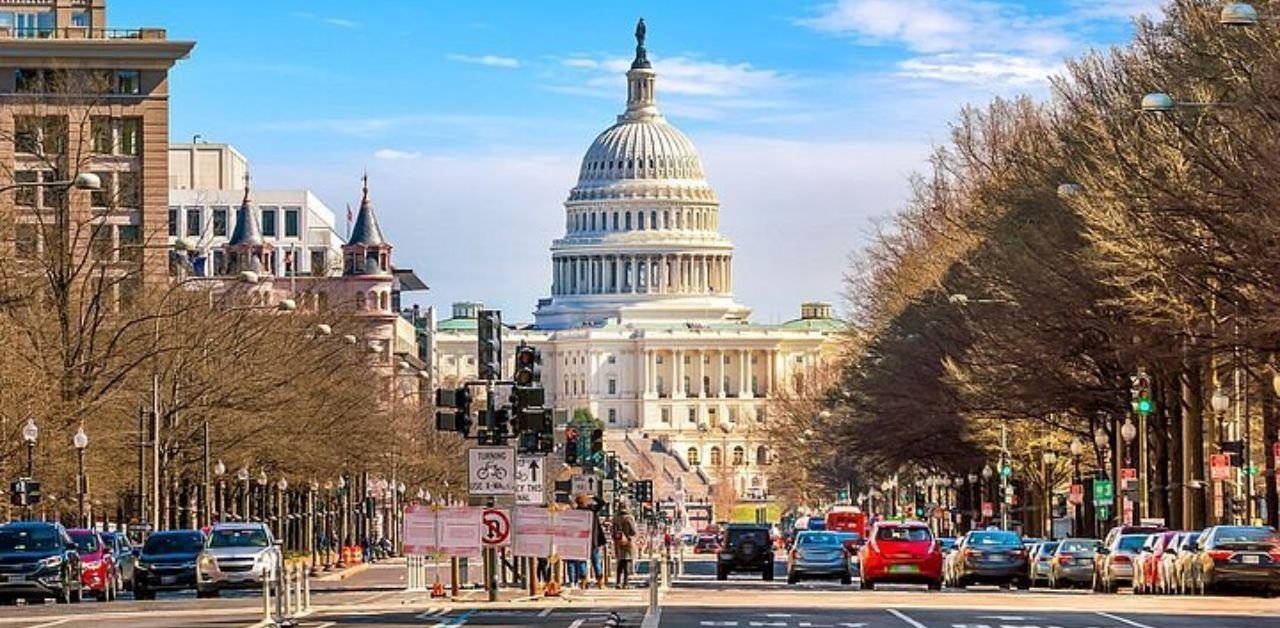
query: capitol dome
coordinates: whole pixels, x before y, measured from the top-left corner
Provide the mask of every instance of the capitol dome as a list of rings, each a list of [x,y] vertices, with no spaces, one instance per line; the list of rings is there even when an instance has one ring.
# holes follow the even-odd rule
[[[552,243],[552,297],[541,301],[535,314],[538,328],[560,329],[614,322],[654,323],[709,323],[745,320],[750,310],[732,300],[732,243],[719,232],[719,200],[707,180],[694,142],[662,116],[657,106],[656,77],[644,47],[645,28],[642,20],[637,29],[636,57],[626,75],[627,105],[614,124],[599,134],[584,154],[576,183],[565,203],[565,235]]]

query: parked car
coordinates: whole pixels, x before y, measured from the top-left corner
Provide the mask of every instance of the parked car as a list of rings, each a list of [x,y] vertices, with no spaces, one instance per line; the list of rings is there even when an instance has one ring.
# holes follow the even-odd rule
[[[1229,586],[1258,589],[1267,592],[1280,592],[1280,537],[1273,528],[1265,526],[1243,526],[1229,525],[1211,527],[1205,530],[1197,542],[1196,550],[1191,566],[1191,573],[1195,591],[1199,593],[1215,592]]]
[[[197,561],[204,549],[205,535],[198,530],[167,530],[152,533],[137,553],[133,592],[136,599],[143,600],[154,599],[158,591],[170,591],[196,588]]]
[[[101,534],[102,540],[111,547],[113,557],[116,563],[118,578],[118,590],[132,590],[136,557],[133,551],[133,547],[126,535],[118,532],[107,532]]]
[[[119,590],[119,574],[112,546],[106,543],[97,531],[88,529],[70,529],[67,533],[75,543],[81,560],[81,580],[84,590],[95,597],[99,601],[111,601],[115,599]]]
[[[720,547],[719,537],[711,535],[703,535],[698,538],[693,550],[694,554],[713,554],[719,551]]]
[[[1084,538],[1070,538],[1060,541],[1050,562],[1049,579],[1049,588],[1060,589],[1069,586],[1090,585],[1093,581],[1094,555],[1101,544],[1101,540]]]
[[[1160,568],[1166,549],[1170,543],[1175,542],[1180,533],[1179,531],[1166,531],[1149,536],[1146,543],[1134,560],[1134,572],[1133,589],[1135,594],[1151,594],[1164,592],[1161,582]]]
[[[13,605],[19,598],[34,602],[42,602],[50,596],[60,603],[79,602],[82,596],[82,586],[80,578],[80,557],[75,543],[61,524],[31,521],[0,524],[0,604]]]
[[[768,525],[750,524],[728,524],[722,532],[723,542],[717,554],[717,580],[726,580],[729,574],[736,572],[760,572],[765,581],[774,580],[774,550],[769,538],[769,529]]]
[[[957,547],[952,566],[950,586],[962,588],[975,584],[996,584],[1005,589],[1016,585],[1020,589],[1028,589],[1031,585],[1028,575],[1027,551],[1024,547],[1022,540],[1016,532],[994,529],[969,532]]]
[[[934,539],[932,532],[925,523],[882,521],[875,524],[869,534],[870,538],[860,551],[860,588],[867,590],[873,589],[877,583],[906,583],[925,584],[933,591],[941,588],[943,576],[943,561],[940,544]]]
[[[797,584],[801,579],[820,578],[838,579],[844,585],[852,584],[852,577],[849,558],[849,551],[844,545],[838,533],[819,531],[804,531],[798,535],[792,549],[788,552],[787,569],[788,584]]]
[[[212,527],[206,540],[204,552],[200,554],[197,584],[197,597],[217,597],[223,589],[261,589],[263,580],[273,581],[282,561],[282,556],[269,527],[262,523],[219,523]]]
[[[1028,576],[1032,587],[1041,582],[1048,584],[1052,560],[1059,543],[1054,540],[1035,544],[1028,552]]]
[[[840,540],[842,546],[845,550],[849,558],[848,561],[851,573],[856,576],[860,571],[860,566],[859,551],[865,540],[860,534],[852,532],[834,532]]]
[[[1198,540],[1202,533],[1198,530],[1181,534],[1173,551],[1166,550],[1164,560],[1166,564],[1162,566],[1162,576],[1169,581],[1166,586],[1166,591],[1178,594],[1185,594],[1189,592],[1187,578],[1191,563],[1194,559]]]
[[[1131,584],[1133,576],[1133,560],[1151,535],[1149,531],[1140,533],[1115,535],[1109,545],[1105,545],[1096,551],[1094,559],[1094,578],[1093,589],[1098,592],[1114,592],[1122,585]]]

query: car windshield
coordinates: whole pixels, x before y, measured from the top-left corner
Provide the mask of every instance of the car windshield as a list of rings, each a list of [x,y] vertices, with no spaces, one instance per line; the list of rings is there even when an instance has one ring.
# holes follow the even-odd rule
[[[1274,531],[1266,527],[1242,526],[1229,526],[1218,529],[1214,536],[1215,545],[1244,543],[1251,544],[1280,544],[1280,540]]]
[[[735,544],[748,543],[753,543],[759,545],[768,544],[768,533],[763,530],[757,530],[751,529],[749,530],[730,530],[728,536],[729,542]]]
[[[166,554],[199,553],[203,547],[202,535],[196,534],[157,534],[148,538],[143,549],[143,553],[150,554]]]
[[[68,533],[77,546],[77,551],[85,553],[89,553],[97,551],[99,547],[96,534],[85,532],[74,533]]]
[[[919,527],[882,527],[877,529],[876,534],[876,539],[886,541],[929,541],[933,539],[929,528]]]
[[[1200,533],[1198,532],[1188,534],[1181,538],[1179,545],[1181,550],[1194,550],[1200,535]]]
[[[1016,533],[1005,531],[982,531],[970,533],[966,542],[968,546],[988,547],[989,546],[1021,546],[1021,541]]]
[[[1094,553],[1101,544],[1100,541],[1092,540],[1069,540],[1062,542],[1059,549],[1059,553]]]
[[[26,552],[56,550],[61,544],[55,529],[51,527],[0,527],[0,552]]]
[[[1138,552],[1145,544],[1147,539],[1147,535],[1122,535],[1118,541],[1117,550],[1128,552]]]
[[[802,547],[811,546],[833,546],[840,545],[840,541],[838,535],[827,533],[804,533],[798,536],[797,545]]]
[[[1039,547],[1038,556],[1048,556],[1053,554],[1058,547],[1058,543],[1045,543]]]
[[[266,547],[270,544],[265,532],[260,529],[217,529],[212,532],[208,545],[211,548],[240,547]]]

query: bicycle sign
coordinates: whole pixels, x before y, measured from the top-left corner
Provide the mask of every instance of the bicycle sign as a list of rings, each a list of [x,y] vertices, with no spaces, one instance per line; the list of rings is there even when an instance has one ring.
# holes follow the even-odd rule
[[[468,461],[469,493],[473,495],[510,495],[514,493],[516,481],[515,464],[515,450],[510,447],[474,447],[468,450]]]

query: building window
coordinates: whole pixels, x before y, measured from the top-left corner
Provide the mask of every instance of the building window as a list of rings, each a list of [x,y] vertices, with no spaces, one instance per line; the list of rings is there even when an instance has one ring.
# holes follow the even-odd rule
[[[713,467],[717,467],[722,465],[722,454],[720,448],[716,446],[713,446],[710,451],[710,465]]]
[[[698,449],[695,447],[690,447],[687,451],[687,461],[689,465],[696,466],[700,465],[700,458]]]
[[[291,207],[284,210],[285,224],[285,237],[294,238],[299,237],[300,231],[300,209],[295,207]]]
[[[656,394],[660,397],[665,396],[664,389],[664,381],[662,376],[656,376]]]
[[[607,410],[608,424],[616,424],[617,420],[617,412],[615,408],[611,408]]]
[[[619,227],[619,216],[617,212],[612,213],[612,230],[617,231]]]
[[[110,154],[114,151],[111,119],[108,117],[96,116],[91,119],[92,152],[99,154]]]
[[[655,362],[657,365],[661,365],[665,362],[664,361],[663,355],[659,354],[655,357]]]
[[[722,385],[721,390],[726,394],[732,394],[730,383],[730,378],[728,375],[724,375],[721,383]]]
[[[625,229],[629,231],[632,227],[631,226],[631,213],[626,211],[625,218]]]
[[[661,408],[661,422],[668,425],[671,421],[671,413],[669,408]]]
[[[362,310],[366,309],[366,298],[365,293],[361,291],[356,293],[355,298],[356,306],[357,310]]]
[[[16,152],[23,153],[36,154],[40,152],[40,139],[41,129],[40,118],[32,116],[15,116],[14,147]]]
[[[15,247],[17,256],[26,259],[32,259],[37,257],[39,249],[38,243],[39,233],[36,225],[30,224],[17,224],[15,227]]]
[[[19,187],[14,191],[15,197],[15,202],[18,206],[29,207],[34,207],[37,203],[37,195],[40,188],[28,186],[29,187]],[[15,172],[15,183],[36,183],[39,179],[39,172],[27,170]]]
[[[202,231],[203,223],[202,208],[197,206],[190,206],[185,208],[186,226],[186,236],[200,236]]]
[[[763,406],[760,406],[757,412],[757,422],[763,424],[767,422],[767,408]]]
[[[310,268],[312,276],[324,276],[327,274],[326,251],[322,249],[317,250],[312,250],[310,254]]]
[[[143,245],[140,226],[135,225],[121,225],[118,229],[118,257],[120,261],[140,262],[142,258]]]
[[[119,118],[119,155],[136,156],[140,154],[141,131],[141,118],[135,117]]]
[[[751,392],[753,395],[757,395],[759,391],[758,380],[758,376],[753,374],[751,377]]]
[[[607,356],[606,360],[608,364],[615,364],[616,362],[616,356],[615,356],[611,354]]]
[[[638,230],[645,230],[645,214],[642,212],[637,212],[637,226]]]
[[[264,207],[261,211],[261,229],[263,237],[277,237],[277,211],[275,207]]]
[[[228,228],[228,220],[229,208],[225,206],[217,206],[212,208],[212,235],[216,237],[223,237],[227,236]]]
[[[608,394],[613,395],[617,395],[617,383],[616,379],[609,379],[607,383],[607,388]]]
[[[132,208],[140,207],[140,193],[139,178],[137,172],[125,171],[119,171],[116,178],[117,184],[117,205],[121,207]]]
[[[691,356],[687,355],[683,355],[683,362],[686,366],[687,365],[691,364]]]
[[[179,208],[170,206],[169,208],[168,235],[171,237],[178,237],[179,213]]]
[[[745,464],[745,449],[741,446],[735,446],[732,451],[732,464],[735,466],[741,466]]]
[[[762,445],[757,448],[756,455],[756,464],[762,466],[769,465],[768,448]]]
[[[115,73],[115,94],[136,95],[141,94],[141,73],[137,70],[117,70]]]
[[[697,423],[697,411],[695,407],[689,407],[688,410],[688,422],[693,423]]]
[[[686,396],[690,394],[691,390],[691,378],[686,375],[683,382],[683,391]]]

